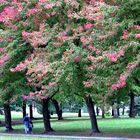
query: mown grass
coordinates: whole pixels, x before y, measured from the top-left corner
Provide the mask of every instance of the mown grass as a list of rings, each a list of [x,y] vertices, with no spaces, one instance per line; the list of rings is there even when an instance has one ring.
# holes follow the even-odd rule
[[[140,118],[132,118],[134,119],[126,118],[117,118],[119,119],[109,118],[103,119],[99,118],[98,121],[99,128],[101,132],[102,132],[100,136],[115,136],[134,137],[140,137]],[[55,135],[74,135],[89,136],[91,128],[89,117],[84,117],[80,118],[76,117],[65,117],[64,120],[59,121],[55,118],[56,119],[51,119],[51,122],[52,128],[56,131],[51,134]],[[44,131],[44,126],[42,120],[34,120],[34,124],[33,133],[36,134],[42,134]],[[15,129],[14,133],[24,133],[24,128],[23,124],[18,124],[20,125],[14,125],[13,128]],[[4,132],[5,128],[4,127],[0,127],[0,132]],[[5,139],[8,140],[10,139]],[[37,139],[32,139],[35,140]],[[11,138],[10,140],[12,140]],[[14,140],[16,140],[15,138]],[[18,140],[20,140],[19,138]]]
[[[25,136],[0,136],[0,140],[77,140],[78,138],[66,138],[52,137],[53,138],[45,137],[33,137],[27,136],[29,137]],[[80,140],[81,139],[79,139],[79,140]],[[91,140],[91,139],[90,138],[90,140]],[[94,140],[94,139],[93,138],[93,140]],[[97,139],[96,138],[96,140],[97,140]]]

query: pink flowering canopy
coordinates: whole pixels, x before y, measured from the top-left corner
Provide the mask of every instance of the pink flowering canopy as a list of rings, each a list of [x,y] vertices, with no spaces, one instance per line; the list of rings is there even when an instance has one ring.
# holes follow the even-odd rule
[[[18,46],[27,49],[30,45],[33,51],[28,54],[25,59],[10,68],[9,71],[15,73],[27,70],[26,76],[28,85],[32,85],[41,90],[37,91],[31,91],[29,95],[23,96],[26,99],[31,98],[34,96],[41,98],[41,99],[46,98],[53,92],[55,88],[61,88],[62,92],[68,91],[66,89],[71,88],[73,93],[80,93],[84,97],[86,93],[90,94],[93,89],[102,92],[110,93],[121,88],[126,87],[128,78],[132,76],[133,72],[139,65],[139,59],[140,51],[139,53],[140,26],[133,21],[132,25],[123,26],[123,21],[118,21],[117,13],[120,9],[116,6],[107,5],[103,0],[64,0],[60,1],[54,0],[37,0],[33,2],[22,0],[14,0],[10,3],[4,0],[1,2],[5,5],[0,14],[0,22],[5,29],[12,33],[14,33],[11,40],[16,40],[15,35],[20,40]],[[8,59],[7,55],[1,55],[0,64],[3,65]],[[0,50],[0,52],[4,52],[4,45]]]

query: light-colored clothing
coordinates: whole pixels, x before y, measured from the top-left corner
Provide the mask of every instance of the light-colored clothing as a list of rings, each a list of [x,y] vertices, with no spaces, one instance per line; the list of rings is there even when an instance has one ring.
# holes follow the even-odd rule
[[[25,133],[26,134],[30,133],[29,132],[29,129],[27,125],[24,125]]]

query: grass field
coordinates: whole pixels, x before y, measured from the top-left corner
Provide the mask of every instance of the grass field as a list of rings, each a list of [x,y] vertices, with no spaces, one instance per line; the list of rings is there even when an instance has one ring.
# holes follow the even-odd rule
[[[108,118],[104,119],[98,118],[98,122],[99,128],[102,133],[99,135],[95,135],[98,136],[112,136],[131,137],[140,137],[140,118],[136,118],[132,119],[128,118],[120,118],[116,119],[112,118]],[[51,123],[52,127],[55,131],[51,133],[48,134],[50,135],[67,135],[72,136],[70,135],[81,136],[89,136],[90,132],[90,127],[91,129],[89,117],[82,117],[80,118],[73,116],[69,117],[65,117],[64,120],[59,121],[55,118],[53,118],[51,119]],[[43,124],[42,120],[34,120],[34,124],[33,133],[36,134],[42,134],[44,130],[43,127],[44,127]],[[19,125],[15,125],[12,127],[16,130],[12,133],[20,133],[24,134],[24,128],[23,124],[17,124]],[[5,137],[0,136],[0,140],[20,140],[20,139],[24,140],[24,138],[18,138],[11,139],[11,137]],[[0,132],[4,132],[5,128],[4,127],[0,127]],[[31,138],[30,136],[29,140],[35,140],[38,138]],[[48,140],[52,140],[51,138],[47,138]],[[40,138],[40,140],[43,140],[43,138]],[[57,139],[59,140],[58,137]],[[63,140],[65,140],[64,138]]]
[[[29,138],[25,137],[21,137],[15,136],[14,137],[8,136],[0,136],[0,140],[54,140],[54,138],[47,138],[33,137],[27,137]],[[59,138],[61,139],[57,138],[57,140],[66,140],[68,139],[63,139]]]
[[[82,140],[78,138],[66,138],[52,137],[53,138],[47,137],[33,137],[27,136],[29,137],[25,136],[0,136],[0,140]],[[92,140],[96,140],[98,139],[94,139]],[[90,140],[91,140],[91,139],[90,138]]]

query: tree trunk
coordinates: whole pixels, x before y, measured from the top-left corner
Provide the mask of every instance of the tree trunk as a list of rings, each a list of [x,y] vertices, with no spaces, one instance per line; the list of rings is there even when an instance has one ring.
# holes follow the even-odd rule
[[[112,115],[114,118],[114,109],[112,105]]]
[[[114,101],[112,101],[112,117],[114,117]]]
[[[99,131],[96,117],[94,108],[94,104],[90,96],[91,95],[85,97],[86,104],[88,109],[91,122],[92,130],[92,134],[95,133],[100,133],[100,131]]]
[[[23,101],[22,107],[23,115],[23,119],[26,115],[26,105],[25,101]]]
[[[78,117],[81,117],[81,109],[79,109],[78,112]]]
[[[134,108],[134,93],[132,91],[130,94],[130,108],[129,117],[134,118],[135,117]]]
[[[116,118],[120,117],[118,116],[117,103],[114,103],[113,108],[113,110],[114,114],[113,112],[114,116],[112,117]]]
[[[99,115],[99,109],[100,108],[96,107],[96,113],[98,117]]]
[[[124,115],[125,111],[125,105],[123,105],[122,115]]]
[[[103,106],[102,109],[102,118],[105,118],[105,111]]]
[[[5,120],[6,131],[8,132],[13,130],[11,122],[11,114],[10,105],[8,104],[4,104],[4,108]]]
[[[29,106],[30,118],[30,119],[34,119],[33,114],[33,107],[31,103]]]
[[[50,117],[50,113],[48,107],[49,103],[48,105],[49,102],[49,99],[44,99],[42,100],[42,104],[43,118],[44,124],[45,132],[49,132],[54,130],[51,128]]]
[[[60,109],[58,115],[58,120],[62,120],[63,119],[62,114],[62,112],[63,114],[62,109]]]
[[[62,109],[61,111],[60,106],[57,101],[58,100],[52,99],[52,101],[55,107],[57,116],[58,116],[58,120],[62,120],[63,119],[62,116]]]
[[[121,108],[117,107],[117,113],[119,117],[120,115],[120,109]]]

